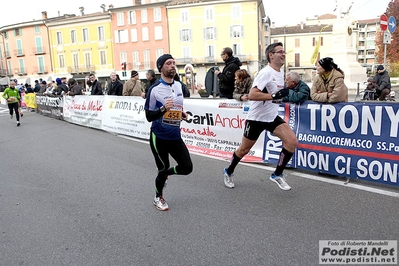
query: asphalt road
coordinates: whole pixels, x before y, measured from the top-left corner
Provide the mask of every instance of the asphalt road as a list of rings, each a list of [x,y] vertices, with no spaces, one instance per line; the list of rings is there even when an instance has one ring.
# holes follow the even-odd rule
[[[223,184],[222,170],[226,162],[192,154],[195,170],[188,176],[171,176],[164,194],[171,210],[164,212],[156,210],[152,203],[154,193],[155,163],[147,143],[71,124],[26,111],[19,128],[14,120],[10,120],[7,110],[0,111],[0,265],[179,265],[319,265],[319,240],[399,240],[399,190],[359,182],[355,185],[370,187],[372,192],[342,185],[343,181],[313,174],[314,179],[301,177],[295,170],[286,170],[287,180],[292,187],[292,191],[282,191],[273,183],[268,181],[271,167],[240,165],[235,174],[236,187],[228,190]],[[373,189],[387,191],[387,194],[376,193]]]

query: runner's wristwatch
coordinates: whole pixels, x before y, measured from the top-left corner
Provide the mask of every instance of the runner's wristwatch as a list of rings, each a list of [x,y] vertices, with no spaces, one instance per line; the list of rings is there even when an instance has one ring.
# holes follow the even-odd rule
[[[165,106],[161,106],[160,109],[160,110],[163,114],[166,110]]]

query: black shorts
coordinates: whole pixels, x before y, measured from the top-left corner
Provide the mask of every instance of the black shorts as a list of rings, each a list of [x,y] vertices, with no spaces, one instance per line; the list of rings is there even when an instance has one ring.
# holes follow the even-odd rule
[[[262,132],[265,130],[269,131],[269,132],[273,133],[276,128],[281,124],[285,123],[285,121],[279,116],[277,116],[273,122],[266,122],[250,120],[246,120],[243,136],[251,140],[257,140]]]

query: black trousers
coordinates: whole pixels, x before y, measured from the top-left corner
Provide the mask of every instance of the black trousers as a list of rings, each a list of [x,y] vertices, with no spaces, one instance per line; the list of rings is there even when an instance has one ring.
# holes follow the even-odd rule
[[[156,165],[158,169],[158,174],[155,181],[157,190],[156,192],[157,196],[162,195],[163,187],[168,176],[176,174],[179,175],[187,175],[191,173],[193,169],[192,161],[188,150],[185,144],[181,138],[177,140],[166,140],[158,138],[151,130],[150,137],[150,147],[155,159]],[[170,167],[169,155],[176,161],[177,165],[173,167]]]
[[[19,103],[17,102],[13,103],[8,103],[8,106],[10,115],[13,115],[14,110],[16,115],[16,120],[19,121],[20,116],[18,111]]]

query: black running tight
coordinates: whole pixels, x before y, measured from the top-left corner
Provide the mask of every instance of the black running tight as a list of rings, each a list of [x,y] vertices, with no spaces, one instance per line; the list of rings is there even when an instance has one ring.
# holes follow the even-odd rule
[[[193,169],[193,166],[189,152],[185,144],[181,138],[177,140],[166,140],[157,138],[152,131],[150,134],[150,147],[155,159],[156,165],[158,169],[158,174],[155,180],[156,190],[156,196],[158,197],[162,195],[162,191],[166,180],[168,176],[176,174],[179,175],[187,175],[191,173]],[[169,154],[177,163],[177,165],[173,167],[170,167]]]

